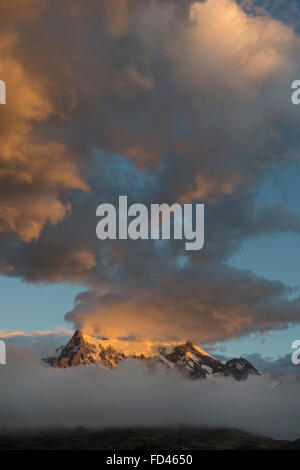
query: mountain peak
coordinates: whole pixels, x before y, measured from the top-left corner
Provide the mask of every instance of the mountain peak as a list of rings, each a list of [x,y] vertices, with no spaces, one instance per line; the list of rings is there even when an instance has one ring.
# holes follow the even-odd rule
[[[64,368],[82,365],[96,365],[107,368],[114,369],[121,361],[131,359],[146,362],[150,367],[156,364],[162,364],[168,368],[172,368],[189,377],[194,379],[210,377],[226,377],[230,376],[238,380],[245,380],[249,374],[260,375],[250,362],[243,358],[235,358],[228,361],[224,364],[190,341],[181,344],[161,345],[156,348],[156,352],[147,356],[143,354],[126,354],[115,347],[106,339],[101,339],[85,334],[80,330],[76,330],[72,337],[65,347],[59,349],[56,356],[46,359],[46,362],[51,366],[57,368]]]
[[[81,365],[92,365],[97,364],[107,368],[115,368],[120,361],[126,358],[124,354],[115,350],[112,346],[102,346],[101,340],[84,334],[81,330],[76,330],[72,337],[65,347],[61,348],[57,351],[59,355],[46,359],[46,362],[53,367],[58,368],[66,368]]]
[[[79,329],[78,329],[74,332],[73,337],[73,338],[79,336],[83,336],[83,331]]]

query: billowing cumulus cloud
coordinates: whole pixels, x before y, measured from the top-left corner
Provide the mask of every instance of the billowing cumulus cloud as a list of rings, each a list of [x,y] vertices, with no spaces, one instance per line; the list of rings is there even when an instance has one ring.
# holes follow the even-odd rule
[[[14,51],[21,39],[16,32],[8,32],[4,31],[0,36],[0,74],[5,80],[7,88],[7,104],[1,107],[0,122],[1,141],[0,148],[0,178],[1,182],[0,199],[1,208],[0,217],[0,235],[7,234],[15,235],[27,242],[38,238],[44,226],[48,223],[55,224],[65,216],[70,207],[70,202],[59,199],[64,191],[74,189],[89,190],[80,175],[76,164],[73,160],[64,143],[53,140],[42,141],[34,132],[34,125],[45,123],[55,112],[49,93],[47,79],[42,80],[30,73],[30,69],[15,58]]]
[[[248,273],[224,267],[217,270],[202,271],[198,269],[172,271],[172,276],[161,277],[156,280],[149,280],[146,288],[138,285],[128,290],[105,292],[91,291],[78,295],[74,310],[66,315],[66,320],[73,320],[77,327],[86,330],[95,335],[101,335],[105,337],[120,337],[126,339],[130,337],[137,341],[146,340],[165,342],[169,340],[180,341],[187,338],[193,341],[211,342],[248,334],[254,331],[268,331],[269,329],[282,327],[282,323],[294,322],[299,319],[300,299],[289,301],[284,297],[289,291],[282,283],[275,281],[271,282]]]
[[[174,0],[65,1],[47,0],[41,4],[33,0],[24,0],[24,16],[14,0],[9,3],[0,0],[4,13],[0,20],[0,78],[7,82],[7,105],[0,108],[0,265],[2,273],[35,282],[78,282],[89,289],[78,298],[73,311],[66,315],[75,325],[109,336],[160,339],[191,339],[208,342],[280,327],[299,320],[299,299],[287,300],[290,289],[279,282],[272,282],[226,266],[226,261],[247,238],[265,233],[286,232],[300,233],[300,216],[286,207],[259,205],[253,185],[275,166],[280,168],[298,159],[300,113],[290,103],[290,84],[296,77],[299,60],[300,38],[291,26],[271,17],[266,9],[257,11],[253,3],[230,0],[189,1],[185,3]],[[130,202],[156,203],[191,202],[200,200],[206,204],[205,248],[199,252],[187,253],[182,242],[122,241],[99,242],[95,236],[96,208],[101,202],[117,203],[119,194],[127,194]]]

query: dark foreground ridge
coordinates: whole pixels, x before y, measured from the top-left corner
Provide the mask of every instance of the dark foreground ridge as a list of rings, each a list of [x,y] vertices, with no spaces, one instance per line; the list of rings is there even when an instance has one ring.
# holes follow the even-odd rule
[[[276,440],[261,436],[253,435],[242,431],[229,429],[209,430],[193,428],[146,428],[110,429],[95,431],[81,428],[74,430],[57,430],[29,434],[28,432],[23,434],[19,433],[9,435],[0,433],[0,450],[128,450],[191,450],[300,450],[300,439],[294,441]]]
[[[45,360],[46,363],[55,368],[66,368],[81,365],[98,365],[103,367],[112,369],[116,368],[121,361],[130,360],[128,359],[142,361],[147,367],[152,368],[158,364],[162,364],[167,368],[172,368],[193,379],[212,377],[216,378],[223,377],[232,377],[238,381],[247,379],[249,375],[259,375],[259,373],[250,362],[241,357],[230,360],[224,364],[190,342],[188,342],[175,346],[168,347],[164,346],[158,347],[156,353],[151,356],[147,357],[143,355],[127,356],[121,351],[117,350],[105,341],[100,339],[85,335],[81,331],[77,330],[66,346],[58,349],[56,355]]]

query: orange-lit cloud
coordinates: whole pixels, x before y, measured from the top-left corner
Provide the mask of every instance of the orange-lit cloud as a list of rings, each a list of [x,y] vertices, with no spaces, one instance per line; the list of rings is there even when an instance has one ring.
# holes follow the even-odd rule
[[[282,283],[257,277],[251,274],[224,267],[222,270],[213,270],[209,273],[193,270],[174,273],[172,279],[161,279],[143,288],[129,288],[125,291],[102,293],[95,291],[79,294],[74,309],[66,315],[66,319],[73,322],[77,328],[82,329],[92,335],[123,340],[125,345],[129,340],[133,343],[147,342],[170,342],[190,340],[203,343],[237,337],[258,331],[264,332],[281,326],[283,322],[291,323],[299,320],[299,297],[291,302],[284,297],[289,291]]]
[[[30,241],[38,238],[44,226],[48,223],[55,224],[65,216],[70,207],[69,202],[63,202],[60,198],[64,191],[74,189],[89,190],[79,172],[78,168],[64,143],[53,140],[42,141],[34,132],[34,126],[45,124],[56,113],[51,98],[48,80],[36,77],[19,61],[14,56],[14,49],[22,40],[17,33],[0,34],[0,76],[5,78],[7,90],[7,105],[0,107],[0,131],[1,135],[0,148],[0,234],[13,234],[25,241]]]
[[[79,282],[91,289],[88,300],[82,300],[68,316],[75,324],[92,332],[98,330],[104,335],[175,341],[187,338],[210,341],[278,327],[298,318],[298,301],[288,302],[285,287],[229,269],[223,274],[227,259],[247,238],[261,234],[287,231],[300,232],[300,216],[286,207],[259,207],[251,186],[275,164],[281,168],[299,156],[298,132],[300,116],[288,100],[289,85],[295,77],[299,62],[300,39],[293,29],[267,15],[249,15],[233,0],[217,0],[177,2],[173,0],[106,0],[74,1],[0,0],[0,76],[7,84],[7,105],[0,107],[0,270],[7,276],[19,276],[30,282]],[[127,194],[131,202],[188,202],[199,199],[206,204],[206,240],[203,252],[186,255],[178,241],[170,244],[111,241],[99,243],[95,235],[95,209],[100,202],[114,202],[120,194]],[[100,287],[107,295],[97,296]]]

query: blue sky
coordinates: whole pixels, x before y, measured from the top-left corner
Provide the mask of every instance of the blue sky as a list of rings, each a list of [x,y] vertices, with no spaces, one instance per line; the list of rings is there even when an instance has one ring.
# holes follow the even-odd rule
[[[239,252],[232,257],[229,262],[232,266],[243,269],[248,269],[259,275],[271,280],[279,280],[288,285],[295,287],[295,291],[291,296],[299,295],[300,285],[300,235],[288,233],[262,236],[245,241]],[[300,193],[299,178],[299,164],[295,163],[285,170],[272,170],[258,187],[259,199],[263,203],[272,203],[277,202],[285,205],[295,210],[299,210]],[[291,342],[300,337],[300,326],[291,325],[288,329],[270,332],[265,336],[253,335],[249,338],[244,338],[226,343],[226,353],[233,354],[259,352],[263,355],[276,358],[291,351]]]
[[[70,324],[64,323],[64,314],[72,308],[75,296],[79,292],[84,288],[63,283],[59,284],[36,285],[26,283],[22,280],[0,276],[1,303],[1,329],[10,331],[17,330],[22,330],[29,332],[40,330],[52,330],[59,326],[64,326],[70,329]]]

